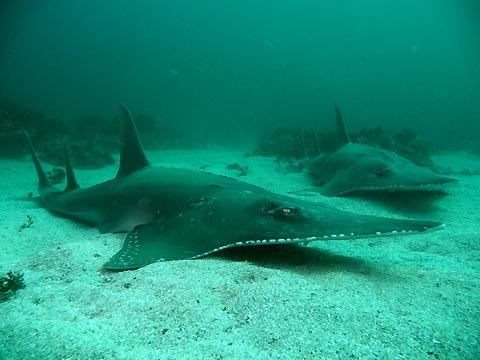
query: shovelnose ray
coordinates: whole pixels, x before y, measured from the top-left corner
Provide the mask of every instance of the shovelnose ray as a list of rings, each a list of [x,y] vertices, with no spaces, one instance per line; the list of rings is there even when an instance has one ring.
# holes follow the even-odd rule
[[[127,232],[121,249],[102,266],[107,269],[114,270],[135,269],[159,261],[187,259],[195,259],[226,248],[240,246],[295,243],[317,240],[363,238],[423,232],[443,225],[438,222],[386,218],[353,214],[323,205],[310,203],[272,193],[260,187],[226,177],[198,171],[151,166],[144,154],[132,116],[125,107],[121,106],[123,122],[121,140],[120,167],[114,179],[83,189],[77,183],[68,154],[66,158],[67,185],[64,191],[55,189],[50,183],[26,134],[38,176],[40,200],[46,208],[55,213],[97,226],[103,232]]]
[[[436,174],[427,168],[421,167],[409,160],[390,151],[364,144],[352,143],[347,133],[339,108],[335,105],[336,120],[337,148],[333,153],[319,156],[310,161],[307,167],[313,180],[313,184],[317,187],[322,195],[329,196],[339,196],[356,192],[371,191],[403,191],[426,190],[437,190],[437,186],[457,180]]]

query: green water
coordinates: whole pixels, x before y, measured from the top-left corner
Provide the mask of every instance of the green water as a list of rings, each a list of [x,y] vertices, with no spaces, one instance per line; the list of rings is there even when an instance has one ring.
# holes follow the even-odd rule
[[[1,5],[0,32],[0,98],[22,102],[53,116],[68,120],[88,115],[111,116],[116,113],[118,103],[126,103],[134,113],[146,113],[163,123],[191,129],[201,134],[214,134],[242,139],[277,126],[301,126],[330,129],[332,125],[332,103],[338,103],[352,129],[377,126],[394,129],[408,127],[421,132],[433,129],[436,133],[458,134],[480,132],[480,125],[471,125],[480,119],[480,8],[478,0],[418,0],[260,1],[117,1],[40,1],[23,2],[3,0]]]
[[[480,101],[480,0],[203,0],[0,0],[0,277],[10,270],[25,274],[25,287],[0,304],[0,359],[327,359],[479,359],[479,293]],[[326,221],[329,235],[354,233],[360,222],[353,214],[333,219],[322,211],[324,204],[355,213],[443,222],[447,225],[441,231],[402,237],[348,241],[320,241],[298,248],[243,247],[238,253],[223,252],[202,260],[167,262],[117,274],[100,271],[101,266],[121,248],[121,234],[105,234],[55,215],[29,201],[37,186],[33,164],[11,159],[22,155],[23,136],[13,124],[16,118],[1,107],[9,101],[19,102],[21,118],[44,162],[64,166],[63,139],[68,145],[82,187],[100,183],[116,174],[114,166],[92,171],[118,160],[111,153],[118,150],[118,103],[124,103],[136,117],[144,144],[183,139],[190,145],[199,137],[204,143],[243,146],[240,152],[213,147],[214,151],[173,151],[150,154],[152,162],[232,176],[281,194],[305,195],[305,200],[316,204],[321,224]],[[304,134],[287,130],[283,148],[264,136],[272,156],[283,150],[302,159],[308,149],[321,150],[312,130],[334,131],[333,103],[338,104],[352,136],[359,128],[380,126],[393,132],[407,127],[452,151],[463,142],[471,142],[476,155],[444,154],[433,159],[438,169],[459,180],[444,194],[379,196],[343,198],[307,196],[312,184],[298,161],[275,163],[274,158],[242,157],[250,142],[275,127],[302,128]],[[199,209],[217,200],[217,185],[194,192],[184,212],[174,203],[187,196],[182,188],[171,206],[181,214],[199,213],[197,219],[171,215],[173,222],[160,213],[152,228],[167,234],[159,222],[174,223],[174,230],[186,235],[195,226],[216,236],[215,247],[229,237],[244,233],[241,225],[228,228],[222,223],[240,210],[233,201],[226,201],[219,216],[208,219]],[[240,212],[255,223],[258,214],[289,220],[299,210],[290,199],[286,207],[274,203]],[[406,144],[398,140],[391,149],[430,163],[430,148],[417,141]],[[148,208],[150,187],[126,186],[125,190],[139,196],[137,206]],[[163,137],[149,128],[149,116],[159,123]],[[181,131],[165,134],[168,126],[194,132],[193,138]],[[391,171],[385,166],[373,169],[380,177]],[[378,221],[381,230],[387,223],[404,221],[388,219]],[[67,132],[54,120],[67,122]],[[369,224],[368,233],[379,233]]]

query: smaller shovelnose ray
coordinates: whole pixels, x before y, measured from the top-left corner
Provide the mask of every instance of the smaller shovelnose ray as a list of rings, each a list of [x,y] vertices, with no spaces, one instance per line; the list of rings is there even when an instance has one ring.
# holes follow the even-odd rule
[[[420,167],[411,161],[390,151],[364,144],[352,143],[347,132],[339,109],[335,104],[337,144],[337,148],[335,152],[325,155],[321,155],[313,159],[306,165],[314,184],[322,195],[329,196],[340,196],[357,192],[374,191],[396,191],[439,190],[439,185],[456,181],[457,180],[439,175],[424,167]]]
[[[151,166],[143,151],[133,119],[127,109],[121,106],[123,122],[121,140],[120,166],[115,178],[87,188],[81,188],[77,182],[67,153],[66,159],[67,187],[62,191],[54,188],[50,183],[41,165],[27,133],[25,132],[39,180],[39,192],[41,203],[51,212],[97,226],[103,232],[127,232],[122,248],[102,266],[110,270],[136,269],[158,261],[193,259],[227,248],[239,246],[282,244],[321,240],[364,238],[418,233],[440,227],[440,222],[385,218],[350,213],[320,204],[314,204],[272,193],[262,188],[226,177],[198,171]]]

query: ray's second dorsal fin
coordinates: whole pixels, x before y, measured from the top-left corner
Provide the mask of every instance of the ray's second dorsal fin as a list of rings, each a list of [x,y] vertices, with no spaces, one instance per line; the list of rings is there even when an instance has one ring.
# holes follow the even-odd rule
[[[67,183],[66,187],[64,191],[66,192],[74,190],[80,188],[80,187],[76,179],[73,169],[70,156],[66,147],[64,143],[65,159],[65,167],[66,173]]]
[[[336,120],[336,145],[337,149],[351,142],[351,141],[345,127],[344,121],[343,121],[341,113],[337,105],[335,103],[334,105]]]
[[[120,147],[120,165],[117,173],[116,178],[123,177],[143,168],[149,166],[149,163],[144,152],[133,118],[128,110],[124,105],[120,105],[120,109],[122,114],[122,125]]]

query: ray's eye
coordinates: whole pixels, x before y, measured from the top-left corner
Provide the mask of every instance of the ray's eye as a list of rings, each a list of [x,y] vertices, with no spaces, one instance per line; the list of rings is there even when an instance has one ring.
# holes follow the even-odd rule
[[[383,177],[387,176],[391,173],[391,169],[389,167],[385,166],[378,166],[374,171],[375,174],[379,177]]]
[[[271,202],[262,208],[263,212],[273,218],[279,220],[285,220],[292,219],[298,214],[299,210],[297,207],[293,207],[285,206],[275,202]]]

